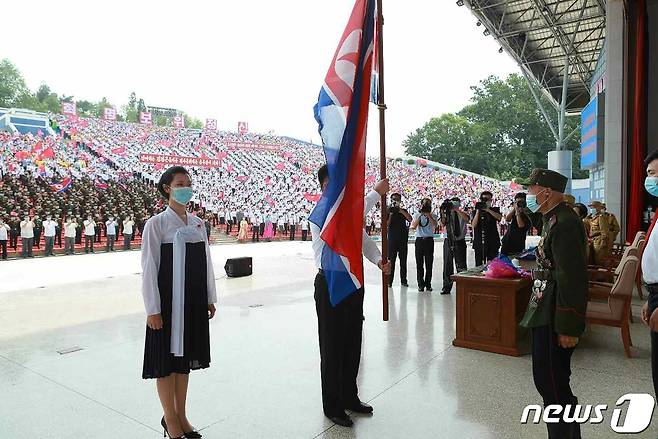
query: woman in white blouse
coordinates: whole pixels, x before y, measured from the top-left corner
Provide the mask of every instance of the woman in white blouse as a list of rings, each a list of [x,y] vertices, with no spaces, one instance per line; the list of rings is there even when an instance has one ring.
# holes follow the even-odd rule
[[[143,273],[142,290],[147,318],[143,379],[156,378],[158,393],[164,413],[161,423],[169,437],[201,438],[188,421],[185,409],[189,375],[191,370],[207,368],[210,364],[209,319],[214,317],[216,298],[215,279],[204,221],[188,213],[185,207],[193,196],[191,179],[185,168],[176,165],[165,171],[158,184],[159,193],[169,202],[165,211],[149,219],[145,225],[142,244],[142,263]]]

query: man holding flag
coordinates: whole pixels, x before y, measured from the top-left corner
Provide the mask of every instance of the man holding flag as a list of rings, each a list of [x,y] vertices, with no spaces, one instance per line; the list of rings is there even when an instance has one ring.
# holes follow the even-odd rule
[[[323,193],[310,217],[312,238],[316,265],[319,270],[314,283],[320,349],[323,409],[326,416],[338,425],[349,427],[354,424],[344,410],[368,414],[374,409],[358,398],[357,379],[361,350],[364,290],[363,255],[385,273],[390,273],[390,263],[384,263],[380,251],[364,232],[364,216],[389,189],[387,180],[380,181],[372,192],[365,198],[365,158],[369,95],[371,82],[375,24],[375,0],[357,0],[326,77],[314,110],[323,144],[327,164],[318,169],[318,179]]]

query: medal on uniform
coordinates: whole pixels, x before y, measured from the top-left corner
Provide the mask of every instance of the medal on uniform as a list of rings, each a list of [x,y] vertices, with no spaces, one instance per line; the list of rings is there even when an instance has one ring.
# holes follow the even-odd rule
[[[547,270],[543,269],[533,269],[531,273],[532,273],[533,282],[532,287],[532,293],[530,303],[530,307],[536,308],[543,296],[543,293],[546,288],[547,284]]]

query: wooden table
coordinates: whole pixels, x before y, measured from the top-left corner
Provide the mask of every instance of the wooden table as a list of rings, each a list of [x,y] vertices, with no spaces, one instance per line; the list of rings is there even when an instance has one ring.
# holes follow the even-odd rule
[[[529,331],[517,325],[524,315],[530,297],[532,281],[528,278],[508,279],[490,279],[478,274],[473,274],[473,269],[466,272],[451,276],[456,283],[456,337],[453,341],[454,346],[480,350],[512,356],[520,356],[530,352]]]

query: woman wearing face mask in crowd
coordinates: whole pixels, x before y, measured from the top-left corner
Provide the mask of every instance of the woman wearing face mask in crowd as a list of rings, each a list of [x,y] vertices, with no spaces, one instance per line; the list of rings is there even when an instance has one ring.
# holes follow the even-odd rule
[[[143,379],[157,378],[157,389],[164,413],[161,424],[170,438],[201,438],[187,419],[185,406],[190,371],[210,367],[209,321],[215,314],[216,293],[214,272],[205,227],[202,219],[187,212],[186,207],[193,195],[191,179],[185,168],[176,165],[164,172],[157,186],[159,193],[169,202],[166,210],[148,220],[144,228],[142,247],[142,265],[143,271],[142,290],[147,318],[147,322],[143,372]]]

